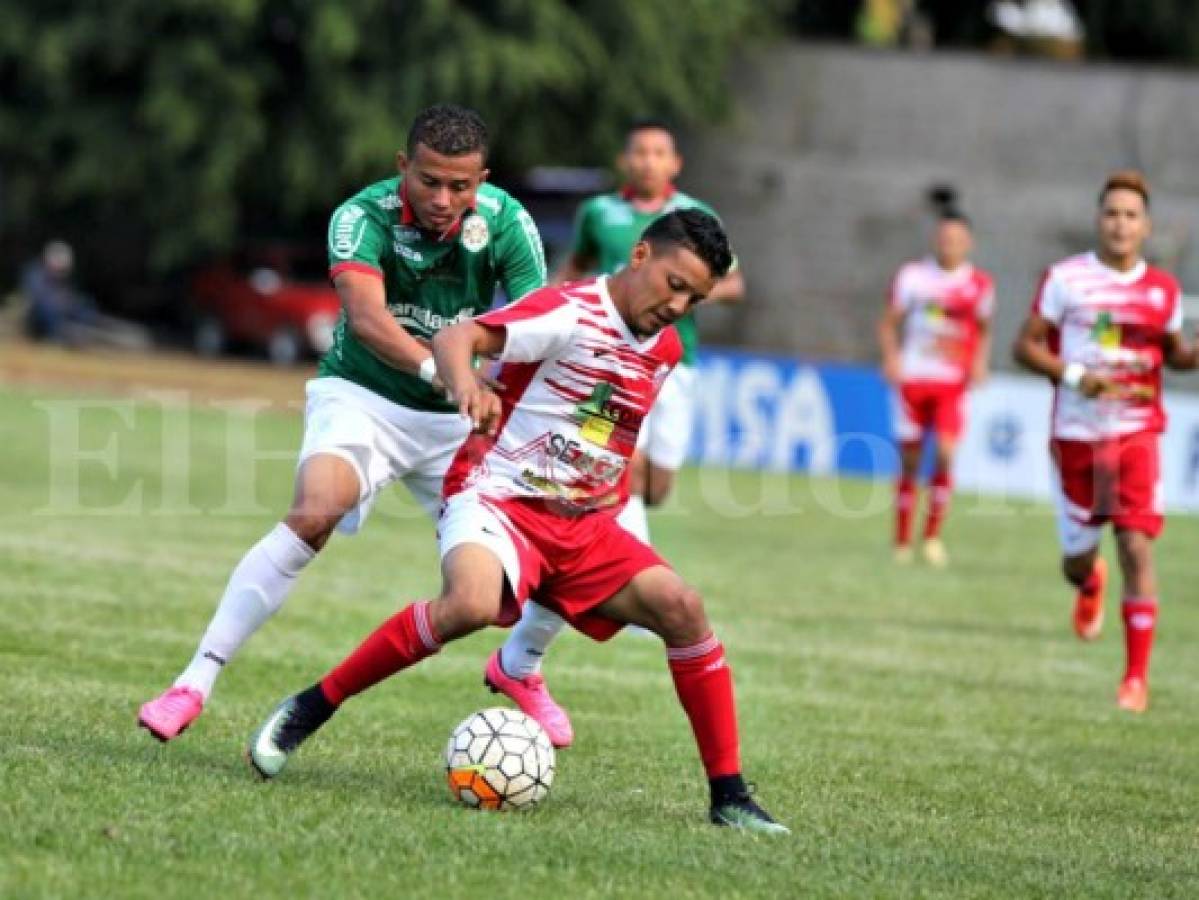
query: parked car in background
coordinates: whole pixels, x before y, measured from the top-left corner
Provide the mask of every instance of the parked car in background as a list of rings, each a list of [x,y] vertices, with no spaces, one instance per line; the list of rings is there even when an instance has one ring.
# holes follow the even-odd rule
[[[203,356],[218,356],[237,346],[264,351],[271,361],[280,365],[292,365],[304,357],[321,354],[331,345],[332,334],[341,308],[339,298],[328,280],[325,256],[282,243],[248,247],[200,271],[191,281],[191,299],[195,316],[194,347]]]

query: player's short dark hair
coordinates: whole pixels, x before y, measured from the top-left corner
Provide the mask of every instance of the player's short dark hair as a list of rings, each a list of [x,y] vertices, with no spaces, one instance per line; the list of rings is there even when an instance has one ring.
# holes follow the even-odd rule
[[[1139,194],[1142,197],[1146,211],[1150,208],[1150,191],[1148,182],[1144,174],[1137,170],[1132,169],[1116,170],[1108,176],[1099,194],[1098,200],[1101,207],[1104,202],[1108,193],[1114,190],[1128,190]]]
[[[719,221],[713,216],[698,209],[675,210],[654,221],[643,233],[641,239],[656,249],[666,247],[683,247],[702,259],[715,277],[720,278],[727,274],[733,262],[733,256],[727,235]]]
[[[670,136],[677,150],[679,142],[678,136],[674,128],[665,119],[650,117],[642,117],[631,121],[625,131],[625,137],[626,145],[638,131],[655,130],[664,132]]]
[[[413,121],[407,137],[407,154],[412,157],[419,143],[438,153],[447,156],[461,156],[478,152],[486,159],[488,148],[488,133],[486,125],[480,114],[471,109],[451,104],[437,104],[422,110]]]
[[[955,222],[960,223],[969,229],[973,230],[973,223],[969,216],[961,209],[957,207],[946,207],[939,212],[938,217],[938,224],[948,222]]]

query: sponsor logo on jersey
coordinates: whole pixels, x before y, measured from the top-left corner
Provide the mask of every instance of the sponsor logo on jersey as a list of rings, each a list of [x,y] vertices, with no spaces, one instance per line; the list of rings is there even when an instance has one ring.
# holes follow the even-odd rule
[[[407,225],[395,225],[393,228],[393,235],[397,243],[414,243],[421,240],[421,233],[416,227]]]
[[[342,207],[332,220],[329,235],[330,252],[339,259],[351,259],[361,245],[369,221],[363,208],[357,204],[351,203]]]
[[[477,253],[486,247],[490,239],[490,231],[486,219],[476,214],[471,214],[464,219],[462,224],[460,242],[463,247],[470,252]]]
[[[470,310],[463,310],[451,317],[443,316],[417,304],[397,302],[388,304],[388,311],[400,325],[410,331],[414,330],[422,333],[429,334],[439,331],[448,326],[470,319],[472,314]]]

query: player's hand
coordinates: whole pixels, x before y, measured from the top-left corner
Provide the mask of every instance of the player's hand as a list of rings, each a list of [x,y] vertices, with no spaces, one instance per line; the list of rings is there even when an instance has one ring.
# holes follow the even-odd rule
[[[497,393],[505,390],[505,385],[501,382],[481,372],[476,370],[475,375],[476,380],[481,387]]]
[[[1081,378],[1078,389],[1080,394],[1087,398],[1094,399],[1103,396],[1113,396],[1118,394],[1119,388],[1112,380],[1104,376],[1087,371]]]
[[[495,435],[502,407],[498,394],[474,380],[456,394],[455,400],[460,413],[471,421],[473,432]]]

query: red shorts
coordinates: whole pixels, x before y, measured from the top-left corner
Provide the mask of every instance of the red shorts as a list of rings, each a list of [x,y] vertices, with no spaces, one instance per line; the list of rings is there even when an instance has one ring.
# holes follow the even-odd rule
[[[1051,454],[1058,473],[1065,513],[1070,519],[1082,525],[1097,526],[1110,522],[1117,527],[1137,531],[1155,539],[1162,530],[1164,521],[1158,434],[1151,432],[1139,432],[1095,442],[1055,439],[1051,440]]]
[[[930,430],[947,439],[954,441],[961,437],[965,424],[965,402],[967,391],[964,385],[927,382],[908,382],[901,385],[899,391],[899,416],[896,425],[897,437],[902,442],[919,441]]]
[[[667,565],[654,549],[630,534],[609,513],[588,513],[571,518],[549,511],[541,501],[517,498],[500,500],[465,492],[447,498],[438,523],[439,550],[443,558],[457,545],[468,543],[483,544],[501,560],[510,589],[496,624],[504,627],[515,623],[523,605],[529,598],[558,613],[576,629],[599,641],[611,639],[624,625],[595,613],[596,608],[614,596],[638,574],[651,567]]]

